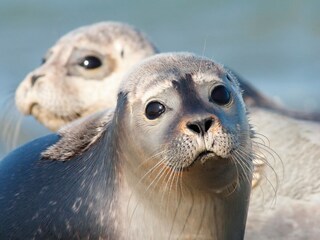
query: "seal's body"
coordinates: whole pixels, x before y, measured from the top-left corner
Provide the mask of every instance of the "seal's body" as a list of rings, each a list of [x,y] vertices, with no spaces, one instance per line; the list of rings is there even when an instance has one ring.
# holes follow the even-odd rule
[[[257,108],[252,110],[250,117],[251,123],[256,131],[260,133],[264,141],[269,141],[270,147],[275,151],[263,150],[264,154],[266,154],[269,161],[262,170],[260,183],[252,191],[246,233],[246,239],[250,240],[259,239],[263,240],[272,239],[290,239],[295,240],[314,239],[318,239],[320,232],[319,224],[320,220],[320,177],[319,173],[320,169],[320,124],[316,122],[311,122],[298,120],[276,113]]]
[[[251,133],[237,80],[230,77],[223,67],[207,59],[188,54],[176,54],[160,54],[147,60],[130,72],[119,93],[116,110],[97,114],[84,121],[77,122],[61,131],[58,135],[51,135],[34,141],[13,152],[0,162],[0,238],[33,238],[128,239],[239,239],[243,238],[251,185],[252,163]]]
[[[110,210],[114,192],[115,180],[111,174],[113,170],[112,161],[101,162],[96,159],[77,157],[66,163],[59,161],[40,160],[40,153],[59,139],[57,135],[50,135],[31,142],[15,151],[0,163],[0,188],[1,218],[0,239],[7,239],[92,239],[97,239],[101,236],[107,236],[115,240],[113,225],[109,223],[111,217]],[[101,214],[105,215],[104,219]]]

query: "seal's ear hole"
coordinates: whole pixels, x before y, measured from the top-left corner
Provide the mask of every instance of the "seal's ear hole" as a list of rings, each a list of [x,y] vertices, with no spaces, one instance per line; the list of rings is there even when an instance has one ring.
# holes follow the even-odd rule
[[[46,62],[46,58],[44,56],[41,60],[41,65],[45,64]]]
[[[145,112],[146,117],[150,120],[153,120],[159,117],[164,113],[166,109],[164,105],[161,103],[157,101],[153,101],[149,103],[148,103],[146,107]]]
[[[50,51],[45,54],[45,55],[41,60],[41,65],[45,64],[49,58],[52,54],[53,53],[50,49]]]
[[[212,89],[210,97],[210,101],[219,105],[226,105],[231,102],[231,95],[228,89],[223,85],[219,85]]]
[[[96,56],[91,55],[87,55],[89,56],[86,56],[80,60],[78,64],[82,67],[88,70],[99,68],[101,65],[102,67],[102,62],[100,58]]]

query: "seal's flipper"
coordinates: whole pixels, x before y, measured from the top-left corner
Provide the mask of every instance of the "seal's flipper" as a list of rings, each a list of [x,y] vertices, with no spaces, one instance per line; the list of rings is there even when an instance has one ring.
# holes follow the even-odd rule
[[[57,134],[61,137],[59,141],[47,149],[41,154],[42,158],[47,159],[54,160],[65,161],[77,155],[79,155],[85,151],[100,138],[110,122],[113,116],[113,110],[107,110],[92,115],[84,119],[81,119],[70,124],[62,128]],[[69,144],[71,142],[74,144]]]

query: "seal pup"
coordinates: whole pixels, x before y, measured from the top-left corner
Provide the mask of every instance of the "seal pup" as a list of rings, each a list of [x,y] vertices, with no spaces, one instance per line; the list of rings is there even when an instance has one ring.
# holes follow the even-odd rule
[[[32,114],[37,120],[50,129],[55,131],[65,124],[81,117],[116,105],[116,96],[121,79],[126,71],[139,61],[157,52],[155,47],[142,32],[135,28],[126,24],[117,22],[101,22],[92,25],[81,27],[70,32],[57,41],[54,46],[49,49],[43,60],[43,64],[28,74],[16,90],[16,105],[21,113],[27,115]]]
[[[0,238],[47,238],[129,239],[243,239],[251,185],[252,159],[251,132],[237,79],[231,78],[222,66],[208,59],[185,53],[170,53],[151,57],[137,66],[127,75],[118,95],[117,108],[106,113],[99,113],[65,128],[61,133],[49,135],[31,142],[9,154],[0,164]]]

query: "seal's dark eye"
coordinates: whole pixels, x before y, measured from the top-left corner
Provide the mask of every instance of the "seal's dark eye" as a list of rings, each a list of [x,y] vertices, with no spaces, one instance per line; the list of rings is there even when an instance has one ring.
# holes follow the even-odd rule
[[[79,65],[87,69],[94,69],[100,67],[102,64],[101,60],[97,57],[93,56],[87,56],[83,58],[79,63]]]
[[[211,91],[211,101],[220,105],[225,105],[229,103],[231,99],[231,97],[230,93],[225,86],[221,85],[220,85],[216,87]]]
[[[41,65],[42,65],[46,62],[46,58],[42,58],[41,61]]]
[[[157,118],[162,114],[165,112],[165,106],[159,102],[154,101],[149,103],[148,104],[146,107],[145,114],[148,119],[153,120]]]

